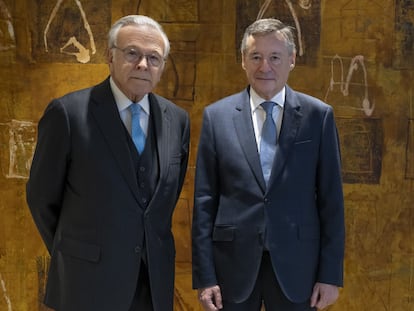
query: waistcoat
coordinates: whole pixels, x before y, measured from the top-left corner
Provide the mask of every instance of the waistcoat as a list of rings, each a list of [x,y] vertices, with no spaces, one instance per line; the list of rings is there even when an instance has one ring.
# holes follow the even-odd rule
[[[142,154],[139,154],[128,132],[126,130],[126,134],[128,137],[128,143],[137,179],[139,195],[142,205],[147,207],[153,194],[159,178],[159,156],[157,147],[154,122],[153,118],[153,114],[150,114],[146,142]]]

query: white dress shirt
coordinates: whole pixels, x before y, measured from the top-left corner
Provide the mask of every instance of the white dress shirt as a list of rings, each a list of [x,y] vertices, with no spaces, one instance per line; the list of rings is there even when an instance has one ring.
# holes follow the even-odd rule
[[[128,107],[132,104],[131,100],[126,97],[124,93],[120,90],[111,77],[110,80],[110,86],[116,102],[121,119],[130,134],[131,134],[131,113]],[[135,103],[140,105],[142,109],[140,115],[140,125],[146,137],[148,132],[148,125],[150,112],[148,94],[146,94],[142,99],[142,100],[137,103]]]
[[[277,130],[277,136],[279,137],[282,122],[283,114],[283,109],[285,101],[285,91],[286,93],[285,87],[270,100],[266,100],[262,98],[255,92],[253,88],[250,88],[250,102],[253,124],[256,140],[257,145],[257,149],[260,151],[261,131],[266,117],[266,113],[261,104],[266,101],[272,101],[276,103],[273,109],[272,116],[274,120]]]

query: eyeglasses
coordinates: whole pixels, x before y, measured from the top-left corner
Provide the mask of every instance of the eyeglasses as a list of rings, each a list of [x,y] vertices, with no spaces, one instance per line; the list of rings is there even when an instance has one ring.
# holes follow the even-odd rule
[[[258,65],[262,64],[265,58],[262,55],[258,54],[249,54],[251,55],[247,55],[249,61],[254,64],[257,65]],[[272,55],[266,59],[269,65],[275,66],[281,64],[282,60],[280,56],[276,55]]]
[[[121,51],[122,51],[124,57],[127,62],[132,63],[140,63],[145,56],[147,63],[154,67],[158,67],[161,66],[164,61],[164,59],[158,53],[146,54],[141,53],[140,51],[133,47],[127,47],[122,49],[114,45],[113,48],[117,49]]]

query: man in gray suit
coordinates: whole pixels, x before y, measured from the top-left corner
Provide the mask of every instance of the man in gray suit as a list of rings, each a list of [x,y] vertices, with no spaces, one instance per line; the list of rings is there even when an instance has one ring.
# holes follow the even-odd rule
[[[241,45],[242,65],[250,85],[244,91],[220,100],[205,108],[196,164],[195,195],[193,226],[193,287],[198,289],[199,297],[204,310],[258,311],[264,303],[266,311],[290,311],[324,309],[338,298],[338,289],[343,282],[344,236],[344,213],[339,142],[332,107],[313,97],[294,91],[286,84],[290,71],[295,67],[296,51],[292,29],[275,19],[263,19],[255,22],[246,29]]]
[[[51,256],[45,300],[46,305],[58,311],[160,311],[173,310],[175,248],[171,228],[173,211],[181,191],[187,167],[189,140],[189,118],[186,112],[166,99],[151,92],[160,80],[169,51],[169,40],[160,25],[149,17],[133,15],[121,18],[112,27],[109,33],[108,58],[110,77],[96,86],[68,94],[51,102],[39,122],[38,141],[27,186],[27,200],[35,222]],[[133,116],[133,107],[139,108],[139,117]]]

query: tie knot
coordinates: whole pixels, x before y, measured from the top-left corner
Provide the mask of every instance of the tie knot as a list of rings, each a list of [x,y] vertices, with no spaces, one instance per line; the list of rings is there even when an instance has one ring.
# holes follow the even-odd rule
[[[261,103],[262,106],[266,112],[267,115],[272,114],[272,111],[275,104],[276,103],[271,101],[268,101]]]
[[[141,109],[141,106],[139,104],[133,103],[129,106],[129,108],[130,110],[133,115],[139,114]]]

